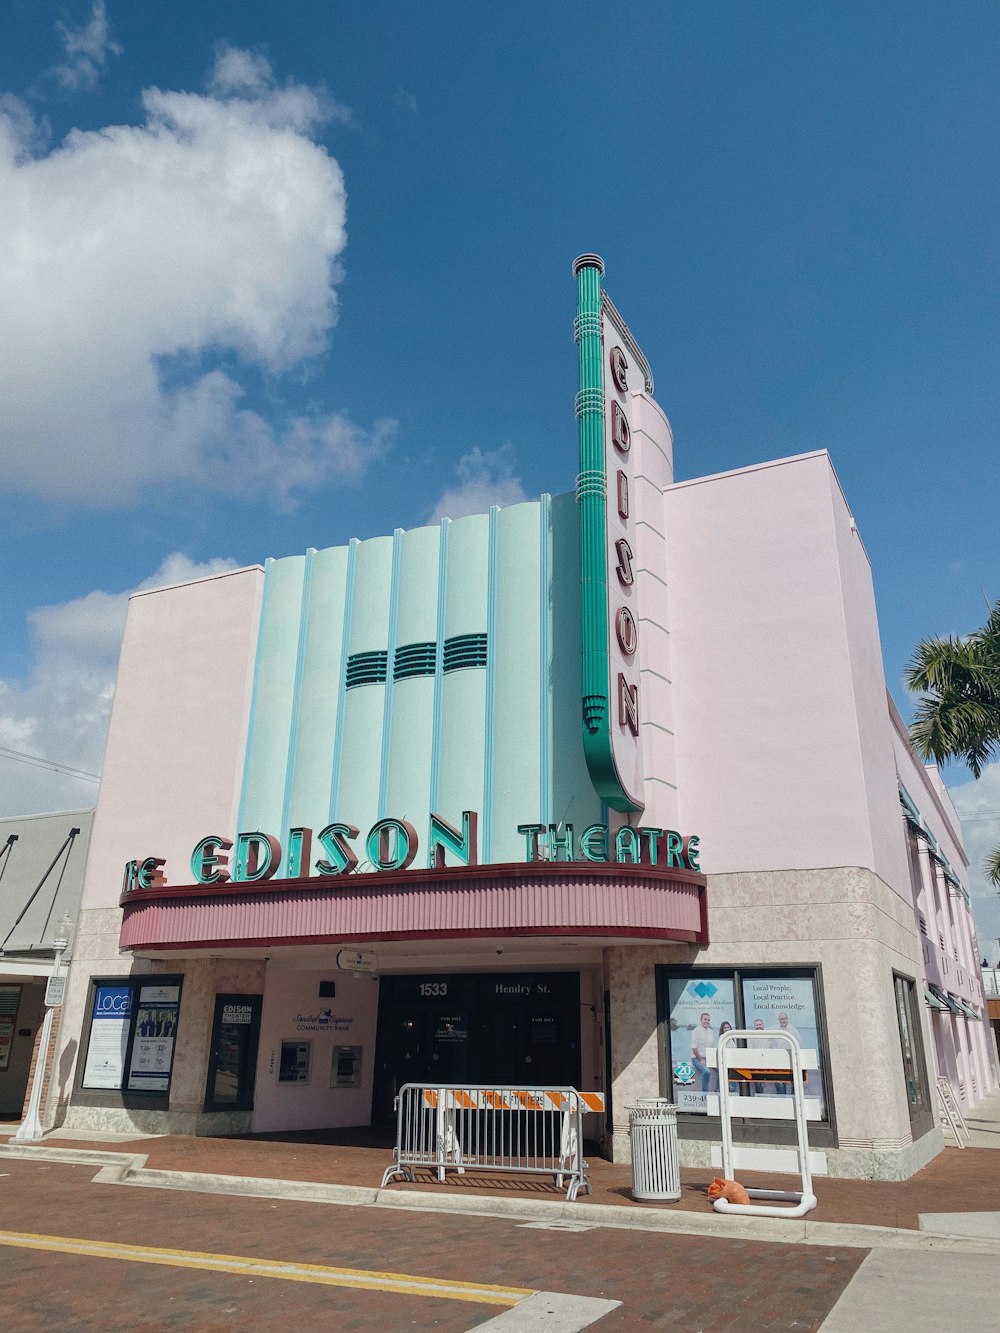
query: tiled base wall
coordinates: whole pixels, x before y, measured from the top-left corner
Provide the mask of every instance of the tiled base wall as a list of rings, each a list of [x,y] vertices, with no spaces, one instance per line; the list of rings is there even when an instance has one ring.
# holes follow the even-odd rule
[[[199,1136],[222,1136],[249,1133],[252,1127],[252,1112],[221,1113],[141,1110],[124,1108],[103,1108],[72,1106],[68,1109],[61,1128],[124,1134],[143,1133],[154,1135],[173,1134]]]
[[[883,1181],[906,1180],[924,1167],[944,1149],[944,1138],[941,1130],[936,1127],[915,1142],[911,1142],[894,1151],[858,1147],[824,1148],[829,1176]],[[710,1169],[712,1150],[720,1145],[710,1140],[678,1140],[680,1166]],[[627,1131],[615,1132],[612,1148],[612,1161],[625,1164],[631,1162],[631,1148]],[[822,1176],[814,1181],[817,1194],[821,1194]]]

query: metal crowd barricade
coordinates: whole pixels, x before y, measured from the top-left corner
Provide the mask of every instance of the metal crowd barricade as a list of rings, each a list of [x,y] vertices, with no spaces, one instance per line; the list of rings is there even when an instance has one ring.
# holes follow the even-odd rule
[[[397,1176],[413,1183],[415,1170],[434,1172],[442,1183],[448,1171],[552,1175],[558,1188],[567,1182],[567,1200],[574,1201],[579,1191],[591,1192],[583,1152],[582,1115],[604,1109],[603,1093],[582,1093],[571,1087],[545,1088],[534,1087],[452,1086],[405,1084],[396,1098],[397,1128],[394,1163],[384,1174],[382,1188]]]

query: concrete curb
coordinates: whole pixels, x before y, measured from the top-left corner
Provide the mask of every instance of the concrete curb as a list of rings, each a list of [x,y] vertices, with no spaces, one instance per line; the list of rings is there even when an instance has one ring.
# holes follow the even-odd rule
[[[0,1158],[99,1166],[94,1183],[337,1205],[502,1218],[522,1222],[576,1225],[790,1244],[811,1244],[840,1247],[946,1251],[1000,1256],[1000,1241],[967,1236],[941,1235],[910,1229],[792,1219],[761,1218],[661,1209],[637,1209],[616,1205],[502,1197],[402,1192],[398,1190],[146,1168],[146,1155],[103,1151],[0,1144]]]
[[[148,1157],[143,1154],[120,1153],[101,1150],[52,1148],[9,1143],[0,1147],[0,1158],[10,1158],[18,1160],[43,1160],[79,1165],[98,1165],[109,1169],[127,1163],[127,1171],[143,1168]]]

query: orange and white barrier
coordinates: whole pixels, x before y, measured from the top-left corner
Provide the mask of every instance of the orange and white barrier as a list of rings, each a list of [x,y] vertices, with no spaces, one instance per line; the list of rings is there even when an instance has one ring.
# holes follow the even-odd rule
[[[574,1099],[578,1100],[583,1114],[605,1111],[605,1094],[597,1092],[581,1092],[571,1089],[500,1089],[475,1087],[423,1088],[424,1103],[431,1108],[442,1104],[449,1109],[484,1110],[496,1110],[563,1111],[572,1105]]]
[[[582,1115],[605,1110],[604,1093],[579,1091],[570,1087],[554,1088],[471,1086],[440,1086],[406,1084],[397,1096],[397,1133],[393,1165],[384,1172],[383,1188],[397,1176],[414,1182],[416,1170],[431,1171],[443,1183],[447,1171],[552,1175],[559,1189],[567,1181],[567,1198],[572,1201],[580,1190],[591,1192],[583,1156]]]

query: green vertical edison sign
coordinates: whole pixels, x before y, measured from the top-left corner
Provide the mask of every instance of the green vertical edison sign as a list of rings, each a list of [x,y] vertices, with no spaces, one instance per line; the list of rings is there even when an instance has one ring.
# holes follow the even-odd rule
[[[579,440],[579,471],[577,490],[580,522],[583,740],[587,765],[595,790],[612,809],[628,814],[644,808],[635,537],[632,432],[644,360],[611,302],[602,291],[603,262],[597,255],[580,255],[573,265],[577,284],[575,336],[578,351],[579,389],[576,400]]]

